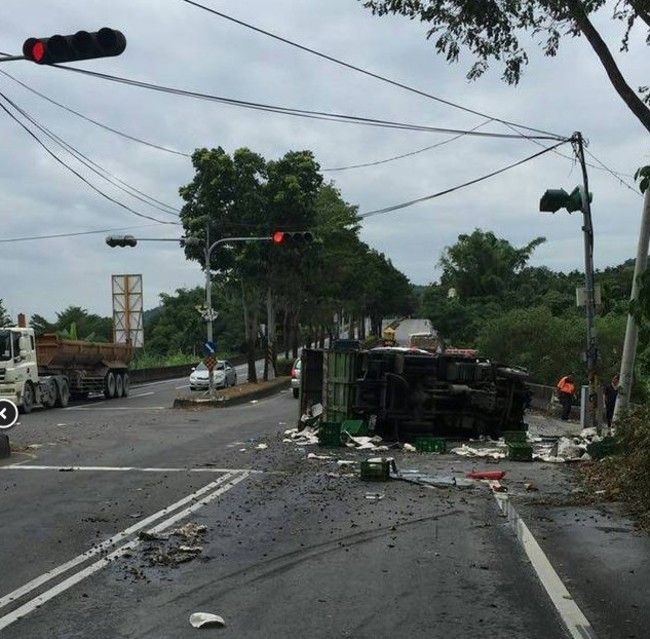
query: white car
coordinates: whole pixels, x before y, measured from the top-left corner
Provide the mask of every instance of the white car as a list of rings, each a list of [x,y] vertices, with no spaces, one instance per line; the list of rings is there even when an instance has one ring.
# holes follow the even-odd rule
[[[301,361],[299,357],[295,361],[292,367],[291,374],[291,384],[293,396],[295,398],[299,398],[300,388]]]
[[[214,388],[225,388],[236,385],[237,381],[237,372],[227,360],[222,360],[217,362],[213,372]],[[197,367],[192,369],[189,381],[190,390],[207,390],[209,387],[209,372],[207,367],[204,362],[200,362]]]

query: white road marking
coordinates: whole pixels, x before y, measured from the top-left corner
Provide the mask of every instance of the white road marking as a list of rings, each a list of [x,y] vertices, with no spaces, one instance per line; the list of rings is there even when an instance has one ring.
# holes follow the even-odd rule
[[[493,493],[500,508],[514,529],[537,575],[573,639],[596,639],[596,635],[590,623],[575,602],[531,532],[514,508],[508,497],[500,493]]]
[[[177,467],[131,467],[87,466],[60,466],[38,465],[23,465],[14,464],[0,467],[0,471],[7,470],[58,471],[56,472],[73,471],[112,472],[150,472],[171,473],[175,472],[216,473],[233,473],[270,474],[277,474],[275,473],[265,473],[265,471],[247,469],[215,468],[211,467],[199,468]]]
[[[140,407],[115,406],[113,407],[98,407],[95,405],[83,405],[85,406],[69,407],[63,410],[76,411],[121,411],[166,410],[170,407],[162,406]]]
[[[130,395],[131,398],[136,398],[153,395],[155,394],[155,391],[148,391],[150,392],[146,392],[134,395]]]
[[[214,500],[248,477],[249,472],[245,471],[238,475],[227,474],[162,510],[144,519],[73,559],[31,581],[0,599],[0,609],[19,598],[27,594],[61,574],[97,555],[104,552],[155,521],[190,502],[194,503],[157,524],[150,532],[155,534],[163,531]],[[0,618],[0,630],[4,628],[94,573],[139,544],[139,540],[132,540],[98,561],[72,575],[53,587],[4,616]]]

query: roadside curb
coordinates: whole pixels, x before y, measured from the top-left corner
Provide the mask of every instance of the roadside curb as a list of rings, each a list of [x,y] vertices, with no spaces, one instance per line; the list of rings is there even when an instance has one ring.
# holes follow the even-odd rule
[[[220,408],[228,407],[243,404],[258,399],[264,398],[277,393],[282,390],[290,388],[291,380],[287,376],[279,379],[271,381],[262,388],[227,397],[223,395],[213,399],[184,397],[176,398],[173,404],[173,408],[215,407]]]

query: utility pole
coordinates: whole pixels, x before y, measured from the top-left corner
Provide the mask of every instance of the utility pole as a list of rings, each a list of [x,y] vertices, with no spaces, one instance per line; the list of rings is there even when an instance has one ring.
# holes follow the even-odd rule
[[[630,395],[633,379],[633,375],[638,337],[638,326],[631,312],[628,312],[627,322],[619,378],[619,388],[613,416],[614,423],[624,414],[629,405]],[[630,300],[631,304],[637,300],[640,288],[639,281],[646,269],[648,256],[648,248],[650,240],[650,188],[646,188],[640,230]]]
[[[595,326],[595,294],[593,256],[593,230],[590,203],[588,179],[584,154],[584,147],[583,138],[580,132],[576,132],[574,136],[576,140],[577,152],[583,176],[583,184],[580,190],[584,223],[583,229],[585,260],[585,305],[587,329],[587,343],[586,356],[589,392],[589,410],[590,424],[600,434],[600,424],[597,420],[598,381],[596,372],[598,359],[598,353]]]

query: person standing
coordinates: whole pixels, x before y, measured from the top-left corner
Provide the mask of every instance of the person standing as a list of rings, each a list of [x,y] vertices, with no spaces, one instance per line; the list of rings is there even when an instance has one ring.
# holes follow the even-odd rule
[[[615,374],[609,383],[604,387],[603,391],[607,425],[611,428],[614,411],[619,388],[619,375]]]
[[[562,377],[558,382],[556,387],[558,391],[559,399],[562,407],[561,420],[566,421],[570,418],[572,404],[575,393],[575,388],[574,373],[570,372],[569,374]]]

